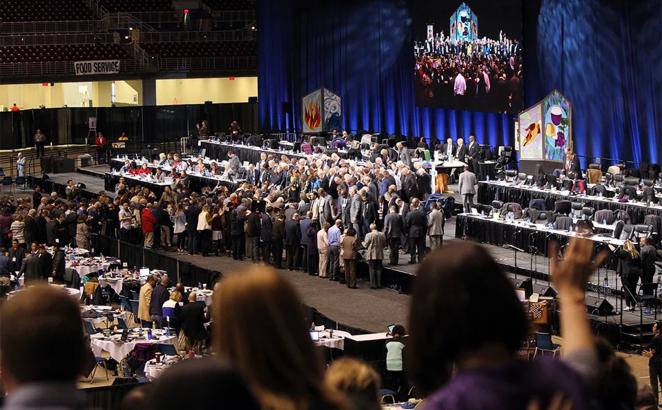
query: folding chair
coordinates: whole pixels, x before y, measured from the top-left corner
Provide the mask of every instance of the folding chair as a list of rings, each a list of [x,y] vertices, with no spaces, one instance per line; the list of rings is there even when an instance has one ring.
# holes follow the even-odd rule
[[[534,352],[533,358],[535,359],[539,351],[545,353],[543,352],[551,353],[554,358],[560,350],[560,346],[553,343],[551,337],[551,333],[536,332],[535,336],[536,342],[536,346]]]

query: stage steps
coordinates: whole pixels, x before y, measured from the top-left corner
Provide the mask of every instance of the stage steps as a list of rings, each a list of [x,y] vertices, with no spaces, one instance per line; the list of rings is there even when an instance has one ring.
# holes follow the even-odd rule
[[[641,349],[646,348],[651,341],[654,335],[652,331],[652,327],[654,320],[648,319],[644,316],[643,324],[623,324],[620,330],[621,342],[621,346],[626,346],[633,349]]]

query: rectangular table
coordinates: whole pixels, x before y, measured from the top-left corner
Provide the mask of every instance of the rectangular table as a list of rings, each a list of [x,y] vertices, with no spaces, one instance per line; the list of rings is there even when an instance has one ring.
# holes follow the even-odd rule
[[[548,189],[543,189],[536,186],[519,185],[502,181],[480,181],[478,185],[477,202],[483,204],[490,204],[494,199],[506,202],[514,202],[519,204],[524,208],[528,207],[531,199],[545,199],[545,208],[552,211],[556,200],[568,200],[572,202],[580,202],[597,210],[606,209],[613,211],[622,210],[628,213],[632,223],[642,223],[646,214],[656,214],[662,217],[662,205],[658,204],[649,205],[645,203],[636,201],[620,202],[616,199],[589,195],[570,195],[568,191],[555,191]]]
[[[541,255],[548,256],[548,242],[555,239],[562,247],[573,237],[577,237],[577,232],[556,230],[541,224],[532,224],[521,220],[508,220],[494,219],[480,215],[470,214],[458,214],[456,222],[456,238],[468,237],[480,242],[498,246],[511,245],[522,250],[527,253],[531,253],[535,249]],[[608,246],[622,246],[624,241],[605,234],[597,234],[586,238],[594,242],[596,250]],[[615,269],[616,261],[611,257],[607,264],[610,269]]]

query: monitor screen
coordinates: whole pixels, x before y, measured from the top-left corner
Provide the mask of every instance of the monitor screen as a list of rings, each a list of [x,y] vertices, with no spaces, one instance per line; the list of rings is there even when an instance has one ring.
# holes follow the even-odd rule
[[[472,110],[517,113],[522,109],[522,82],[523,78],[522,55],[522,0],[517,0],[453,0],[449,1],[413,1],[413,31],[415,63],[414,69],[416,105]]]

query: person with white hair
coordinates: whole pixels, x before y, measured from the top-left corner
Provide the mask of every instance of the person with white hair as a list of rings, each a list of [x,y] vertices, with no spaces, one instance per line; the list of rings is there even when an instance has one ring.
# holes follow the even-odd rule
[[[25,171],[26,159],[22,154],[20,151],[17,155],[16,167],[17,171],[17,176],[20,177],[25,177]]]

